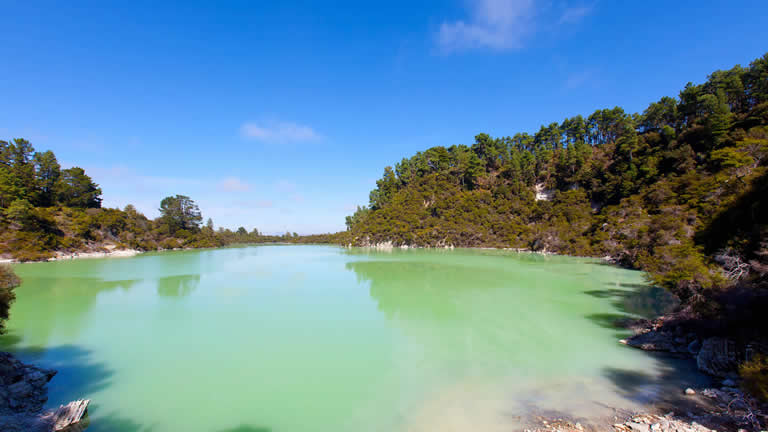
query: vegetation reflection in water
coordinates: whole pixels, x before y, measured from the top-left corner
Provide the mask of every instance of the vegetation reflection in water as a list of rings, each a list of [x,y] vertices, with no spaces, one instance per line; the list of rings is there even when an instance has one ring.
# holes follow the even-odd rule
[[[667,296],[644,285],[641,274],[583,259],[479,250],[414,250],[385,252],[318,246],[262,246],[142,255],[138,257],[19,265],[15,269],[24,280],[3,345],[24,360],[60,370],[51,384],[49,407],[83,396],[94,400],[88,431],[282,431],[503,430],[514,424],[518,416],[535,409],[600,414],[605,406],[634,408],[669,385],[679,387],[675,365],[617,344],[622,333],[612,325],[619,317],[656,314],[669,305]]]

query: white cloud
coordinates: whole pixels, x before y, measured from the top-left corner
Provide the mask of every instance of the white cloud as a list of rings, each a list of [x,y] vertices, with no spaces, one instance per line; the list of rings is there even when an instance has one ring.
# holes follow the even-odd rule
[[[321,135],[312,128],[308,126],[290,122],[281,122],[269,121],[267,122],[247,122],[241,126],[241,134],[244,138],[256,140],[264,142],[301,142],[316,141],[320,139]]]
[[[569,89],[574,89],[582,86],[586,84],[590,81],[594,79],[596,72],[592,69],[584,70],[572,73],[568,76],[565,83],[565,87]]]
[[[440,28],[438,36],[440,46],[447,51],[452,51],[479,48],[489,48],[499,50],[519,49],[522,45],[523,39],[532,32],[534,27],[533,18],[535,14],[534,0],[478,0],[470,3],[470,16],[468,21],[460,20],[452,22],[443,22]]]
[[[437,36],[440,48],[445,52],[451,52],[478,49],[489,49],[501,51],[522,49],[527,39],[540,28],[554,29],[555,27],[569,23],[576,23],[592,11],[592,7],[566,7],[562,4],[554,8],[549,1],[523,0],[467,0],[469,14],[468,19],[442,23]]]
[[[248,192],[251,188],[250,184],[247,183],[236,177],[229,177],[224,179],[218,183],[218,189],[225,192]]]

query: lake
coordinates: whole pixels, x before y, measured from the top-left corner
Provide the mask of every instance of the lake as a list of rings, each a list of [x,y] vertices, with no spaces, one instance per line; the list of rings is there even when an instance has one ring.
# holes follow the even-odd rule
[[[580,416],[609,415],[611,408],[636,409],[663,392],[682,391],[677,363],[620,345],[617,340],[627,334],[612,324],[619,317],[656,315],[672,304],[666,292],[646,286],[641,273],[602,264],[596,260],[488,250],[410,250],[376,251],[325,246],[266,245],[209,250],[154,253],[128,258],[80,260],[15,265],[23,281],[12,309],[8,335],[0,338],[0,348],[16,353],[23,361],[60,370],[49,386],[49,408],[79,398],[92,399],[88,432],[197,431],[223,432],[497,431],[514,429],[525,414],[555,412]]]

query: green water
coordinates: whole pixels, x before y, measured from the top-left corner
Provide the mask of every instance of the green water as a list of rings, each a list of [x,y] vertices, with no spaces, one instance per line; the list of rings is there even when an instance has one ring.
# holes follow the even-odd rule
[[[645,286],[641,274],[583,259],[471,250],[374,252],[322,246],[259,246],[213,250],[146,254],[135,257],[17,265],[15,269],[22,278],[7,335],[0,340],[0,347],[18,354],[24,360],[60,370],[50,385],[50,407],[78,398],[92,399],[89,432],[168,431],[256,432],[345,431],[490,431],[514,429],[521,415],[540,409],[581,415],[604,414],[607,407],[635,408],[666,388],[675,365],[616,343],[622,332],[611,325],[615,318],[631,314],[652,315],[668,304],[665,295]]]

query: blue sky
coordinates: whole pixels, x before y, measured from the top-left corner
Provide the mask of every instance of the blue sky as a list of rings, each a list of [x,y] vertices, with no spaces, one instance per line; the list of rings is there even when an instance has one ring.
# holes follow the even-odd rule
[[[265,232],[326,232],[344,229],[344,216],[365,203],[384,167],[431,146],[469,143],[481,131],[498,137],[537,130],[540,124],[619,105],[630,111],[642,111],[648,103],[666,95],[676,95],[687,81],[702,82],[711,71],[746,63],[768,51],[768,3],[764,1],[537,1],[531,0],[335,2],[200,1],[60,2],[0,0],[4,28],[0,33],[0,57],[5,61],[0,74],[0,137],[27,137],[38,150],[53,149],[63,166],[81,165],[103,188],[105,207],[133,204],[149,216],[156,216],[160,199],[175,193],[190,195],[217,226],[257,228]]]

